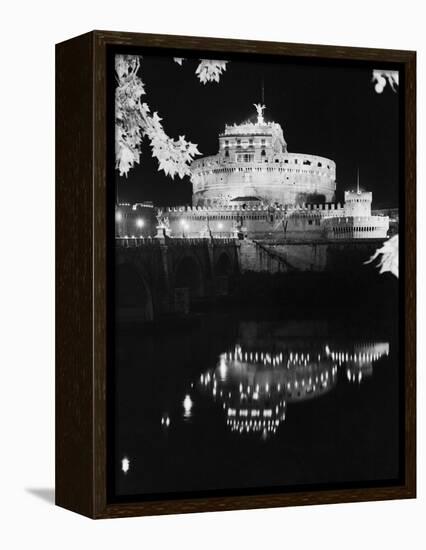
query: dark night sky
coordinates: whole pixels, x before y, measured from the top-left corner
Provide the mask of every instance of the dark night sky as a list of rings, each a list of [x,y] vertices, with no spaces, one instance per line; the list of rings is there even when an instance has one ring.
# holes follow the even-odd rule
[[[337,200],[342,200],[344,190],[356,186],[356,170],[359,165],[361,187],[373,191],[373,207],[394,207],[398,205],[399,155],[398,93],[392,92],[388,84],[382,94],[377,94],[371,81],[371,69],[379,67],[338,66],[232,60],[218,83],[201,84],[195,74],[197,60],[186,60],[181,67],[168,56],[143,56],[140,73],[147,93],[143,98],[163,119],[163,125],[167,134],[175,138],[183,134],[191,141],[197,143],[202,156],[216,154],[218,147],[218,134],[223,131],[226,123],[240,123],[250,119],[255,122],[256,114],[253,105],[261,100],[261,85],[263,79],[266,105],[265,120],[281,123],[289,152],[316,154],[333,159],[337,165]],[[142,153],[141,163],[129,172],[128,178],[117,176],[119,202],[135,202],[151,200],[158,205],[188,204],[191,200],[191,189],[188,178],[181,180],[176,176],[174,180],[157,171],[157,162],[151,157],[149,143],[145,138]]]

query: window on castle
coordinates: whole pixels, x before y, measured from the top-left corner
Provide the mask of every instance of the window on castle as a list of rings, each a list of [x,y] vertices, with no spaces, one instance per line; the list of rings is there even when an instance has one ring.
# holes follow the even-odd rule
[[[243,157],[244,162],[250,162],[254,161],[254,154],[244,154]]]
[[[261,154],[261,156],[265,156],[266,154],[266,153],[265,149],[262,149]]]
[[[305,165],[311,165],[311,162],[309,160],[305,160],[303,163]]]
[[[320,162],[318,162],[318,167],[322,167],[322,163]]]

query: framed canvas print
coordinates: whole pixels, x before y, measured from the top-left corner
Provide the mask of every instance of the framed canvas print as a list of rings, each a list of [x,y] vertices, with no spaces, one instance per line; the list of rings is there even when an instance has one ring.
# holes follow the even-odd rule
[[[377,500],[415,497],[415,149],[415,52],[95,31],[56,45],[57,338],[56,373],[56,500],[58,505],[94,518]]]

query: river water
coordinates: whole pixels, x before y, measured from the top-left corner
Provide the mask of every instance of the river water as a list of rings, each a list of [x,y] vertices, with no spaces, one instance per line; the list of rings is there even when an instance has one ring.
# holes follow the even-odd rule
[[[394,328],[372,319],[339,317],[330,320],[289,318],[269,313],[261,314],[196,316],[181,323],[127,327],[118,332],[116,347],[116,371],[114,491],[117,497],[148,496],[214,492],[296,489],[325,485],[336,486],[379,483],[398,478],[401,465],[399,458],[399,396],[398,341]]]

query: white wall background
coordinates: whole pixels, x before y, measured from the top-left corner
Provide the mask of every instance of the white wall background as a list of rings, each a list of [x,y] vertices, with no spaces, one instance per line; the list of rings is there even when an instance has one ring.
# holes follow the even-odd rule
[[[54,43],[96,28],[101,29],[360,46],[411,49],[418,50],[418,202],[421,215],[418,222],[419,256],[419,332],[424,334],[425,314],[425,256],[424,252],[425,152],[425,36],[423,3],[419,0],[294,1],[190,0],[91,0],[21,1],[2,3],[1,13],[0,155],[1,223],[0,256],[1,375],[0,392],[0,546],[5,549],[24,548],[148,548],[271,548],[296,545],[300,548],[356,549],[363,548],[425,548],[425,450],[424,423],[425,411],[424,340],[419,342],[418,380],[419,468],[418,497],[417,501],[373,503],[117,520],[94,522],[57,508],[40,496],[50,496],[54,481],[54,125]]]

